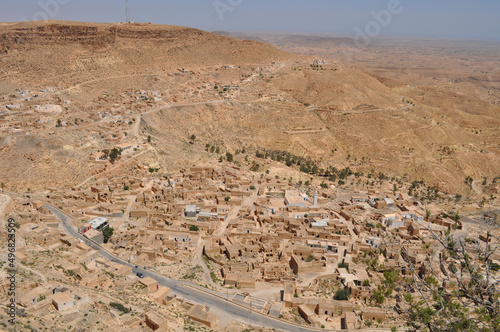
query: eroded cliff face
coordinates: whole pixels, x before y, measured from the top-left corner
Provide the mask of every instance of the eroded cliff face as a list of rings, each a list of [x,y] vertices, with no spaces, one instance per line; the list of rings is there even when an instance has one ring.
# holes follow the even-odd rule
[[[7,54],[12,50],[25,48],[36,45],[46,46],[53,45],[65,46],[69,44],[76,44],[97,49],[111,46],[121,39],[136,40],[137,42],[174,43],[192,44],[194,42],[200,42],[204,44],[210,42],[218,42],[247,47],[260,47],[267,51],[271,51],[282,56],[285,54],[266,44],[247,40],[239,40],[206,32],[201,30],[174,26],[161,26],[149,24],[99,24],[95,26],[90,26],[82,24],[58,23],[36,23],[23,23],[0,27],[0,49],[3,54]],[[259,54],[263,50],[256,50]]]
[[[108,44],[114,42],[115,37],[105,30],[101,31],[96,27],[61,25],[52,24],[48,25],[33,27],[21,27],[13,29],[0,35],[1,49],[2,53],[7,54],[14,50],[20,50],[38,44],[47,46],[56,44],[79,43],[86,46],[103,47]]]

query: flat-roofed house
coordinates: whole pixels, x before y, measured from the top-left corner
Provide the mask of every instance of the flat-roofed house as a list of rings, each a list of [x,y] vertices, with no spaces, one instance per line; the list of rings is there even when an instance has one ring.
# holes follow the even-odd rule
[[[201,305],[196,305],[192,307],[188,313],[188,317],[189,317],[194,320],[206,325],[211,328],[214,328],[216,325],[216,315],[209,313],[208,309],[205,306]]]
[[[116,148],[122,152],[127,152],[131,151],[135,148],[136,149],[140,148],[138,144],[136,144],[128,142],[129,143],[123,143],[116,146]]]
[[[148,276],[143,279],[140,279],[139,282],[140,283],[146,287],[150,293],[152,293],[158,290],[158,282],[154,279]]]
[[[294,190],[286,190],[285,195],[285,199],[284,201],[287,206],[291,206],[306,207],[307,205],[307,196],[301,195],[298,191]]]
[[[44,300],[48,296],[52,295],[52,291],[49,289],[39,286],[37,287],[22,295],[22,296],[19,300],[20,303],[28,308],[33,305]]]
[[[79,305],[80,303],[84,303],[88,302],[88,297],[84,296],[82,297],[68,290],[64,291],[58,292],[52,297],[52,302],[54,306],[58,311],[62,311],[74,308],[74,307]]]
[[[145,313],[145,324],[154,331],[160,330],[161,331],[167,331],[168,329],[168,320],[153,312],[149,312]]]
[[[85,232],[84,236],[93,241],[99,244],[101,244],[104,242],[104,238],[103,233],[97,230],[93,229],[89,230],[90,231]]]
[[[88,223],[90,224],[92,229],[95,229],[100,230],[104,228],[108,227],[108,219],[103,217],[98,217],[93,219]]]
[[[101,152],[96,152],[90,156],[90,160],[93,161],[97,161],[95,162],[102,161],[106,161],[108,158],[105,153]]]
[[[356,329],[356,317],[354,312],[348,312],[346,311],[341,319],[341,328],[347,330],[352,330]]]
[[[80,227],[80,233],[84,234],[85,233],[91,229],[92,229],[92,227],[90,223],[86,223]]]
[[[316,316],[316,313],[306,305],[304,304],[300,305],[298,307],[299,314],[309,323],[312,323],[312,318]]]
[[[171,292],[171,289],[168,287],[162,286],[161,288],[154,293],[152,295],[153,298],[155,302],[156,302],[159,304],[166,304],[168,298]]]
[[[368,307],[362,310],[362,316],[363,320],[374,320],[372,321],[379,320],[385,320],[387,317],[386,311],[382,308],[372,307]]]
[[[184,214],[186,218],[196,218],[198,213],[200,212],[200,208],[195,205],[189,204],[185,206],[185,209]]]

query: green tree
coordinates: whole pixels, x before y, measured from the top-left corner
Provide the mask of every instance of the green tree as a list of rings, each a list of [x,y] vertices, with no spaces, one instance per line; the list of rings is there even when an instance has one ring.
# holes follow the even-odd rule
[[[395,283],[399,280],[399,273],[397,270],[393,269],[389,269],[389,270],[384,271],[383,275],[384,277],[383,283],[390,287],[393,287]]]
[[[110,151],[109,156],[110,162],[113,163],[120,158],[121,154],[121,151],[119,149],[115,148],[114,148]]]
[[[424,274],[416,269],[406,252],[406,248],[402,247],[402,256],[412,276],[409,283],[402,285],[409,291],[414,290],[419,296],[415,298],[408,294],[402,298],[409,308],[405,314],[408,331],[427,331],[431,332],[444,331],[500,331],[500,308],[498,287],[494,287],[497,282],[492,273],[491,257],[495,254],[500,241],[487,232],[484,246],[478,243],[474,246],[467,245],[467,241],[455,236],[452,232],[448,231],[443,235],[437,235],[431,229],[430,231],[440,247],[441,257],[445,256],[453,259],[456,264],[449,264],[448,268],[451,272],[455,271],[455,281],[449,290],[441,287],[444,280],[440,279],[441,272],[433,269],[440,269],[440,264],[430,265],[428,270]]]
[[[114,308],[124,313],[129,313],[130,311],[130,309],[125,307],[123,304],[118,303],[114,302],[110,302],[109,305]]]
[[[448,266],[448,268],[451,272],[455,274],[458,271],[456,266],[452,261]]]
[[[114,229],[112,227],[108,227],[104,229],[103,230],[104,243],[108,243],[109,240],[112,236],[114,232]]]
[[[102,152],[105,158],[108,159],[110,154],[110,151],[108,149],[104,149],[103,151],[102,149]]]
[[[199,227],[195,225],[191,225],[189,228],[189,230],[195,232],[199,231]]]
[[[311,262],[311,261],[315,260],[315,258],[311,253],[306,259],[305,261],[307,262]]]
[[[334,296],[334,299],[340,301],[344,301],[349,299],[350,293],[348,288],[345,288],[337,290]]]
[[[378,288],[373,291],[372,298],[371,297],[372,302],[376,303],[377,304],[383,304],[385,301],[384,290],[382,286],[378,284]]]
[[[348,269],[349,268],[349,264],[344,262],[340,262],[342,263],[338,263],[338,267],[340,268],[344,268]]]
[[[233,162],[234,160],[233,154],[229,153],[231,152],[226,152],[226,158],[228,162]]]
[[[464,182],[468,185],[471,186],[473,181],[473,178],[469,176],[467,176]]]
[[[250,169],[251,171],[255,172],[259,171],[260,167],[260,164],[259,164],[254,161],[253,161],[252,165]]]

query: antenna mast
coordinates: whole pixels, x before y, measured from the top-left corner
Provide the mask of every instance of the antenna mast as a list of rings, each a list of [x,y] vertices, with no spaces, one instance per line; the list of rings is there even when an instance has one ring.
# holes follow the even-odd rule
[[[129,9],[128,0],[126,0],[126,22],[129,23],[130,23],[130,14]]]

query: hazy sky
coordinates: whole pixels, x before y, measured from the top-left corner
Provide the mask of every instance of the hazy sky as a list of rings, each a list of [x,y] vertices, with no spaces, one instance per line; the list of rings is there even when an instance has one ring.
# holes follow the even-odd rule
[[[494,0],[257,0],[129,0],[131,19],[136,21],[187,26],[211,31],[216,30],[239,31],[284,31],[355,34],[361,31],[375,35],[400,35],[487,39],[500,40],[500,0]],[[0,21],[14,21],[52,19],[103,22],[119,22],[125,20],[125,0],[0,0]],[[389,15],[380,15],[378,23],[372,14],[382,12]]]

